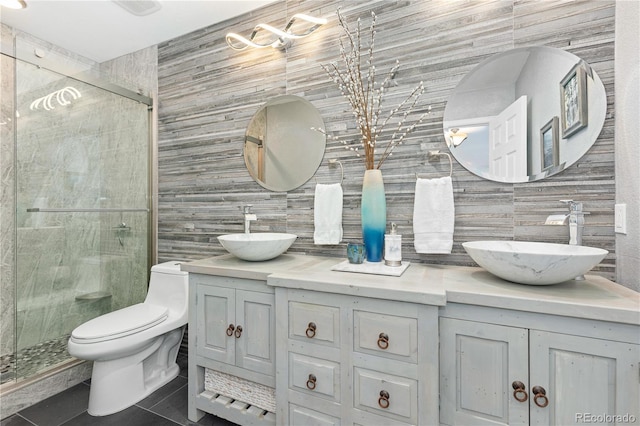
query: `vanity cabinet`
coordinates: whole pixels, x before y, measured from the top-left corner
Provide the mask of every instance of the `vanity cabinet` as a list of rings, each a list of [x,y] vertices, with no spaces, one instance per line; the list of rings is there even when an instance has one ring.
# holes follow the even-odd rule
[[[400,278],[331,271],[336,259],[285,254],[268,262],[246,262],[227,255],[181,265],[190,273],[189,419],[196,422],[206,411],[241,425],[399,426],[414,425],[505,425],[634,424],[640,420],[640,295],[603,278],[588,275],[586,280],[549,286],[530,286],[511,284],[475,268],[411,265]]]
[[[640,346],[638,342],[638,327],[629,325],[471,306],[464,307],[452,305],[446,307],[440,321],[440,382],[441,408],[440,423],[446,425],[562,425],[592,423],[594,416],[611,416],[599,422],[608,424],[623,423],[625,418],[638,418],[640,395]]]
[[[438,417],[437,373],[438,353],[437,307],[418,304],[294,289],[276,288],[277,320],[276,343],[283,350],[278,354],[276,387],[277,417],[279,425],[315,424],[320,425],[383,425],[436,424]]]
[[[191,300],[190,325],[195,328],[189,334],[193,336],[189,341],[189,378],[190,400],[189,417],[193,422],[202,417],[204,411],[240,424],[276,423],[272,407],[275,402],[275,323],[274,290],[263,281],[196,274],[190,274],[190,296]],[[266,404],[253,401],[255,394],[263,401],[267,398]]]

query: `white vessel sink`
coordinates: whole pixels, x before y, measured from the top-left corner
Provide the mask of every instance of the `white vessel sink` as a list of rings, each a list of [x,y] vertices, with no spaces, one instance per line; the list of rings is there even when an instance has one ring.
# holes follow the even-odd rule
[[[509,281],[522,284],[541,285],[555,284],[570,280],[587,272],[599,263],[608,254],[607,250],[592,247],[536,242],[514,241],[476,241],[463,243],[463,247],[476,263],[494,275]]]
[[[242,233],[240,234],[230,234],[218,236],[218,239],[224,248],[230,253],[241,259],[249,261],[262,261],[272,259],[284,253],[293,243],[297,237],[295,234],[281,233]]]

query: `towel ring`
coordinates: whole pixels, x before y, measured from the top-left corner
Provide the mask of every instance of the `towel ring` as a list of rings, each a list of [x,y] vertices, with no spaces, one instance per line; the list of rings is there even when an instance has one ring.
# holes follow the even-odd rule
[[[341,177],[340,184],[342,185],[344,178],[344,169],[342,164],[339,160],[335,159],[330,159],[329,158],[328,163],[330,166],[337,163],[340,166],[341,170]],[[318,182],[317,177],[315,179],[316,181],[316,185]]]
[[[447,156],[450,164],[450,170],[449,177],[453,176],[452,175],[453,169],[453,165],[452,156],[448,153],[443,153],[438,150],[434,150],[432,151],[428,151],[427,155],[429,160],[434,159],[440,156]],[[420,177],[419,176],[417,172],[416,174],[416,178]]]

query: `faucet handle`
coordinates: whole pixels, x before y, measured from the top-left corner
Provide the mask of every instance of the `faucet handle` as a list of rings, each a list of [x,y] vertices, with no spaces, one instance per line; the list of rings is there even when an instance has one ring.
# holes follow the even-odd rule
[[[242,213],[247,214],[251,213],[251,208],[254,206],[251,204],[246,204],[248,205],[240,206],[238,207],[244,212]]]
[[[582,203],[580,202],[576,202],[573,200],[566,199],[564,200],[558,200],[561,202],[568,205],[569,207],[570,212],[581,212],[582,210]]]
[[[580,213],[586,215],[590,214],[590,212],[587,212],[583,211],[583,203],[581,202],[576,202],[572,200],[560,200],[560,202],[564,203],[569,205],[569,209],[570,213]]]

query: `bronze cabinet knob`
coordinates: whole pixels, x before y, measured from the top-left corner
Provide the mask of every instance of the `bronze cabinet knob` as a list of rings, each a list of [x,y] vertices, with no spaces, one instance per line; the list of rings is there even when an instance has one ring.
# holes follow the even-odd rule
[[[232,336],[234,331],[235,327],[233,324],[229,324],[228,328],[226,330],[226,335],[228,336]]]
[[[513,395],[516,400],[520,402],[524,402],[528,400],[528,395],[526,391],[526,387],[523,382],[519,381],[515,381],[511,384],[514,390]]]
[[[314,390],[316,387],[316,383],[317,379],[315,375],[311,374],[309,374],[308,379],[306,383],[307,388],[311,390]]]
[[[387,334],[385,333],[380,333],[377,342],[377,344],[379,348],[384,350],[388,348],[389,346],[389,338]]]
[[[389,399],[389,393],[385,390],[381,390],[379,395],[380,395],[378,402],[379,406],[384,409],[388,408],[390,404]]]
[[[314,322],[310,322],[306,330],[306,335],[308,338],[312,338],[315,337],[316,333],[316,325]]]
[[[237,326],[235,332],[235,336],[236,338],[240,338],[243,330],[242,326],[238,325],[240,326]]]
[[[532,388],[532,392],[534,395],[533,400],[536,405],[542,408],[546,407],[549,403],[549,401],[546,395],[546,391],[543,387],[539,386],[535,386]]]

